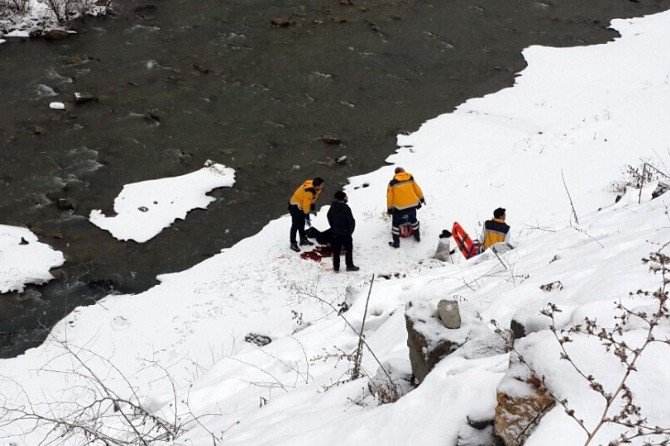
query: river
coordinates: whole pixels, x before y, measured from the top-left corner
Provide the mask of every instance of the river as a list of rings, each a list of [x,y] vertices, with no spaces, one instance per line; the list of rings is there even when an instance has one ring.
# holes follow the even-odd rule
[[[596,0],[526,1],[519,0],[435,1],[383,0],[343,5],[337,0],[296,1],[221,0],[131,0],[117,3],[115,15],[100,19],[89,18],[74,25],[79,34],[60,42],[37,40],[0,44],[0,223],[30,227],[43,241],[64,253],[68,262],[55,272],[57,279],[44,286],[30,286],[27,293],[0,295],[0,357],[12,357],[43,341],[50,327],[77,306],[91,304],[110,293],[136,293],[153,285],[157,274],[183,270],[258,231],[270,220],[285,213],[288,196],[303,179],[318,175],[327,179],[326,198],[351,176],[375,170],[395,148],[395,134],[416,130],[421,123],[466,101],[512,85],[516,74],[526,66],[520,51],[530,45],[571,46],[607,42],[617,35],[606,27],[612,18],[639,16],[670,8],[670,0]],[[235,187],[212,192],[217,199],[206,211],[196,210],[145,244],[118,241],[86,220],[92,208],[112,212],[113,201],[124,184],[196,171],[208,158],[234,168],[238,174]],[[75,106],[73,92],[93,93],[99,100]],[[49,101],[66,101],[67,111],[49,110]],[[274,27],[270,20],[282,16],[292,23],[287,27]],[[323,136],[339,137],[341,144],[325,144]],[[329,161],[346,154],[346,166]]]

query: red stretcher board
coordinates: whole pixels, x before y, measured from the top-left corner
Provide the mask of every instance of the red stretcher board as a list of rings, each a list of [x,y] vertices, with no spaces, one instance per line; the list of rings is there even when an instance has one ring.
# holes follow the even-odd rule
[[[452,236],[457,246],[465,258],[468,259],[473,257],[479,254],[479,245],[474,243],[458,222],[454,222],[452,230]]]

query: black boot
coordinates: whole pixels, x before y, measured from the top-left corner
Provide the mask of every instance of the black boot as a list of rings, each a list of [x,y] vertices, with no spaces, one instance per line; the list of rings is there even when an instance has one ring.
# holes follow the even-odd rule
[[[300,252],[300,248],[298,246],[296,242],[291,242],[290,245],[290,249],[296,252]]]
[[[416,230],[415,230],[413,234],[414,238],[417,242],[419,242],[421,241],[420,232],[418,229]]]
[[[303,246],[313,246],[314,244],[306,238],[300,241],[300,245]]]
[[[354,265],[350,265],[352,266],[347,266],[346,269],[348,271],[353,271],[351,272],[359,271],[360,269],[360,268]]]
[[[399,248],[400,244],[400,237],[397,235],[393,235],[393,241],[388,243],[390,244],[389,245],[394,248]]]

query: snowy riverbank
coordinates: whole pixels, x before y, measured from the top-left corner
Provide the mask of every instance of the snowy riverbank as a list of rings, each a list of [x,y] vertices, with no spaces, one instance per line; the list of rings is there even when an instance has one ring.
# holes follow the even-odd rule
[[[69,2],[57,0],[50,2],[39,0],[0,0],[0,39],[0,44],[5,42],[7,38],[16,39],[28,38],[32,35],[39,35],[48,30],[61,30],[68,29],[67,22],[74,20],[84,15],[99,16],[106,14],[107,7],[98,5],[95,0],[78,0]],[[64,32],[63,36],[54,34],[54,38],[61,38],[68,35]]]
[[[412,172],[426,194],[428,206],[419,211],[423,240],[420,244],[405,241],[398,251],[387,247],[390,223],[385,217],[384,193],[393,165],[353,179],[347,190],[358,225],[354,238],[356,263],[362,267],[360,273],[334,275],[329,264],[303,260],[288,249],[288,216],[272,221],[258,234],[184,272],[160,276],[161,284],[139,295],[110,296],[95,305],[76,310],[53,329],[53,339],[19,357],[0,361],[6,404],[20,404],[28,395],[37,410],[68,410],[73,406],[53,403],[77,400],[84,405],[79,367],[70,355],[63,355],[63,341],[118,394],[129,395],[131,385],[147,408],[168,414],[174,409],[172,387],[197,415],[210,413],[174,444],[211,444],[211,432],[225,440],[220,444],[414,444],[454,444],[465,428],[467,415],[491,417],[498,386],[507,369],[509,355],[471,358],[456,353],[438,365],[420,386],[394,404],[378,406],[367,392],[367,378],[331,387],[349,368],[338,352],[352,352],[358,339],[324,301],[336,305],[345,300],[348,285],[353,305],[346,318],[359,327],[371,273],[391,276],[374,284],[366,329],[367,340],[381,360],[408,364],[403,308],[411,298],[433,303],[450,295],[474,307],[485,321],[495,319],[506,328],[515,312],[546,301],[548,296],[539,286],[559,279],[566,288],[550,296],[570,304],[574,323],[584,316],[612,317],[611,302],[639,288],[652,289],[660,283],[639,260],[668,240],[667,196],[639,205],[629,198],[614,206],[610,183],[619,179],[622,167],[648,157],[662,166],[667,157],[670,55],[656,50],[670,44],[670,12],[638,19],[614,21],[623,37],[605,45],[565,49],[533,47],[523,52],[529,65],[513,87],[483,98],[467,101],[454,112],[426,122],[415,134],[399,137],[400,150],[388,160]],[[505,255],[506,270],[498,259],[444,265],[430,259],[439,233],[457,219],[472,234],[497,206],[505,207],[519,248]],[[550,351],[538,336],[525,341],[529,359],[540,358],[553,392],[573,398],[572,378],[539,354]],[[548,414],[528,444],[552,444],[554,432],[564,432],[566,444],[577,444],[581,434],[558,408]],[[654,422],[670,424],[670,415],[657,403],[668,399],[661,388],[642,387],[643,401],[655,410]],[[663,383],[668,364],[654,353],[659,365],[643,369],[647,383]],[[270,336],[274,341],[263,349],[243,341],[250,331]],[[571,211],[562,176],[569,187],[582,226],[568,227]],[[599,404],[576,395],[577,411],[591,415],[599,409]],[[18,434],[24,423],[0,427],[0,434]],[[362,367],[373,376],[377,366],[367,354]],[[325,226],[325,207],[313,222],[318,229]],[[33,444],[44,429],[27,434],[24,444]]]

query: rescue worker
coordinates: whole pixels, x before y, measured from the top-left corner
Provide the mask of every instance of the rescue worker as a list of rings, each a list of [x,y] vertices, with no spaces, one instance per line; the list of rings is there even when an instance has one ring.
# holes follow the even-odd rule
[[[394,248],[398,248],[400,241],[400,225],[406,222],[410,224],[413,230],[413,234],[416,241],[420,241],[419,223],[416,217],[416,210],[426,203],[423,193],[411,174],[407,173],[402,167],[397,167],[393,178],[390,182],[387,189],[387,213],[392,216],[392,237],[393,241],[388,244]]]
[[[494,219],[485,221],[483,231],[481,236],[482,252],[497,243],[504,242],[509,242],[510,232],[510,226],[505,223],[506,211],[504,208],[497,208],[493,214]]]
[[[348,198],[345,192],[339,191],[334,194],[334,200],[327,214],[327,216],[332,232],[332,244],[333,266],[334,272],[339,272],[340,266],[340,256],[342,248],[346,250],[345,255],[346,271],[358,271],[359,267],[355,266],[353,262],[353,244],[352,237],[355,227],[355,221],[350,208],[347,204]]]
[[[294,251],[299,252],[300,250],[296,241],[296,233],[300,234],[300,245],[314,245],[305,237],[305,224],[311,227],[310,213],[315,211],[315,204],[323,188],[325,181],[318,176],[313,179],[307,180],[300,186],[295,191],[290,199],[288,208],[292,219],[292,223],[290,231],[290,248]]]

